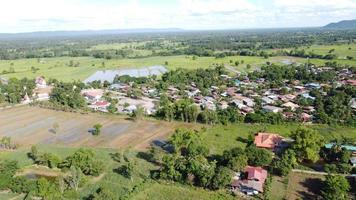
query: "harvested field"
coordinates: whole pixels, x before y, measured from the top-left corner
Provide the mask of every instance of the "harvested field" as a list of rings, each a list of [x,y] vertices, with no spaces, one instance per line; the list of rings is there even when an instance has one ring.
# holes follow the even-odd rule
[[[20,107],[0,110],[0,137],[6,136],[10,136],[14,142],[22,146],[28,146],[36,144],[52,144],[61,146],[76,147],[120,148],[131,147],[137,149],[145,149],[153,140],[165,138],[177,128],[183,126],[188,128],[192,126],[180,123],[172,123],[156,121],[144,121],[134,122],[129,120],[125,120],[122,116],[117,116],[97,114],[89,114],[69,113],[33,107],[24,106]],[[93,136],[88,130],[92,128],[97,122],[103,125],[100,136]],[[58,125],[57,131],[53,131],[54,124]]]

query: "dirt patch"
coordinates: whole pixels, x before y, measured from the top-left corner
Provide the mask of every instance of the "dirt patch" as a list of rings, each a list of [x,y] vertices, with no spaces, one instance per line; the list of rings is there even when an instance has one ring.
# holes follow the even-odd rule
[[[6,136],[10,136],[14,142],[22,146],[30,146],[36,144],[52,144],[71,147],[90,147],[113,148],[123,148],[130,147],[141,150],[147,147],[153,140],[166,138],[169,135],[178,127],[190,127],[193,125],[181,123],[173,123],[157,121],[144,121],[134,122],[129,120],[125,120],[122,116],[117,116],[97,114],[89,114],[69,113],[51,110],[35,107],[24,106],[22,107],[0,110],[0,137]],[[98,123],[102,124],[103,126],[100,136],[93,136],[87,131]],[[54,124],[58,125],[57,130],[53,131]]]
[[[322,184],[322,183],[325,178],[325,176],[321,175],[308,174],[302,173],[292,172],[289,176],[289,180],[287,190],[287,199],[290,200],[303,199],[307,200],[312,199],[317,199],[321,192]]]

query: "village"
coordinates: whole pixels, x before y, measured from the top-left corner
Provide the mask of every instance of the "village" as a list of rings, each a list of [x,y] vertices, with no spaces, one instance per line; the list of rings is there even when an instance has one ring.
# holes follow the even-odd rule
[[[313,123],[316,108],[309,103],[305,103],[301,104],[300,102],[312,102],[316,99],[310,92],[325,88],[332,87],[332,85],[313,82],[303,84],[299,81],[284,81],[285,86],[281,88],[266,88],[266,80],[260,78],[255,81],[250,80],[248,77],[239,74],[234,77],[227,75],[220,75],[220,79],[226,81],[226,85],[222,87],[214,86],[209,87],[208,94],[203,95],[201,90],[193,82],[182,90],[174,85],[169,85],[167,90],[159,90],[149,84],[137,84],[133,82],[123,83],[119,82],[111,83],[106,87],[94,88],[89,84],[81,91],[81,95],[85,98],[88,108],[95,112],[99,112],[108,113],[111,106],[115,108],[113,113],[133,114],[138,108],[143,108],[147,116],[154,116],[158,109],[161,96],[164,92],[173,102],[185,98],[191,99],[198,108],[211,111],[222,110],[232,107],[236,109],[241,115],[245,116],[250,113],[254,113],[258,109],[262,110],[263,112],[281,114],[286,121],[291,120],[295,120],[304,123]],[[268,173],[264,166],[248,166],[242,171],[236,172],[232,178],[231,191],[242,195],[256,195],[264,192],[264,186],[268,176]],[[253,142],[256,147],[266,149],[270,151],[274,154],[281,152],[290,146],[294,141],[289,138],[285,138],[276,133],[268,133],[260,132],[256,134]],[[36,77],[35,82],[36,86],[31,97],[26,94],[21,103],[26,104],[38,101],[46,101],[50,99],[51,93],[54,86],[46,83],[45,77]],[[345,85],[356,86],[356,80],[353,80],[353,73],[346,69],[338,71],[337,80],[332,83],[338,87]],[[341,147],[352,153],[352,156],[349,161],[350,167],[356,167],[356,146],[341,143]],[[350,101],[352,112],[356,112],[356,99],[354,98]],[[330,149],[334,147],[335,143],[328,143],[323,148]],[[328,70],[328,68],[318,69],[321,70]]]

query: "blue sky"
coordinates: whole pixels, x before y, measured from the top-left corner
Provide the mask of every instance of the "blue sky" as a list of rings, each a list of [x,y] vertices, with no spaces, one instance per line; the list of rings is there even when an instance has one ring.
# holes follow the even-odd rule
[[[347,19],[356,19],[356,0],[2,0],[0,15],[0,32],[20,32],[66,30],[128,29],[137,28],[172,28],[195,29],[232,29],[255,28],[292,27],[300,27],[321,26],[331,22]]]

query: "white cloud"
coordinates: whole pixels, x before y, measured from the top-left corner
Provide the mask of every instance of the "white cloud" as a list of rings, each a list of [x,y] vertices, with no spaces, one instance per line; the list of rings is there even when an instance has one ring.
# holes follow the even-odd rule
[[[162,5],[162,4],[153,0],[151,4],[143,4],[138,0],[119,1],[112,3],[105,1],[84,0],[0,0],[1,4],[0,13],[0,32],[15,32],[49,30],[72,30],[95,29],[156,28],[164,28],[173,27],[193,29],[234,28],[275,27],[318,26],[337,20],[356,18],[356,0],[272,0],[268,1],[262,0],[212,0],[179,0],[175,3]]]

